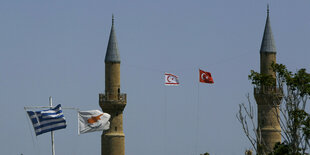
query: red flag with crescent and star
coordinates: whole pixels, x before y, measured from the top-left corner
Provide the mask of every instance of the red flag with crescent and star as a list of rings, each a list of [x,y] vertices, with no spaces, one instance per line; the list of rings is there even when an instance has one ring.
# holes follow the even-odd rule
[[[208,83],[213,84],[214,82],[210,72],[202,71],[204,70],[199,69],[199,81],[202,83]]]

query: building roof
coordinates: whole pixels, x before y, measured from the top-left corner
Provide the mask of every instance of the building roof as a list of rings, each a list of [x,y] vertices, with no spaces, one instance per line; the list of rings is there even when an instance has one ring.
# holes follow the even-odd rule
[[[270,23],[269,14],[269,5],[267,8],[267,17],[265,27],[264,33],[261,46],[260,52],[271,52],[275,53],[276,52],[276,48],[274,39]]]
[[[119,55],[117,42],[116,35],[114,29],[114,16],[112,16],[112,24],[110,34],[109,40],[106,52],[105,61],[106,62],[116,62],[120,63],[120,57]]]

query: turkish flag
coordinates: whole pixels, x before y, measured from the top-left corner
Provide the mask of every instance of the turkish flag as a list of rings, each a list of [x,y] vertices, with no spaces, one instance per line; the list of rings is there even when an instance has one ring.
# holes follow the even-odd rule
[[[214,82],[210,72],[207,72],[199,69],[199,78],[200,82],[205,83],[209,83],[213,84]]]

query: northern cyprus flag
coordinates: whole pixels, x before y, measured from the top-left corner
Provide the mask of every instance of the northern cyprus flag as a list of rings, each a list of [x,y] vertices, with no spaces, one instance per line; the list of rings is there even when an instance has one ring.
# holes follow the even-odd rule
[[[175,86],[179,85],[179,81],[177,76],[170,73],[165,73],[165,85],[170,86]]]

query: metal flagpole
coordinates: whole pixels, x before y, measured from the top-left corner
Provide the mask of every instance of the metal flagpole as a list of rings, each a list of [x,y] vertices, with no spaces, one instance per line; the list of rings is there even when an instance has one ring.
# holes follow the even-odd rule
[[[167,140],[167,89],[166,87],[168,86],[164,86],[164,144],[163,142],[164,146],[164,154],[167,154],[167,143],[168,145]]]
[[[196,110],[197,115],[196,122],[197,120],[196,125],[196,129],[195,133],[196,131],[195,140],[195,154],[198,154],[198,145],[199,141],[198,143],[199,139],[199,107],[200,109],[199,104],[199,98],[200,98],[199,94],[200,96],[199,87],[200,82],[198,80],[197,89],[197,110],[196,108],[197,112]]]
[[[52,155],[55,155],[55,151],[54,138],[54,133],[55,132],[51,131],[51,135],[52,149]],[[51,109],[52,107],[52,98],[50,95],[49,100],[49,105]]]

